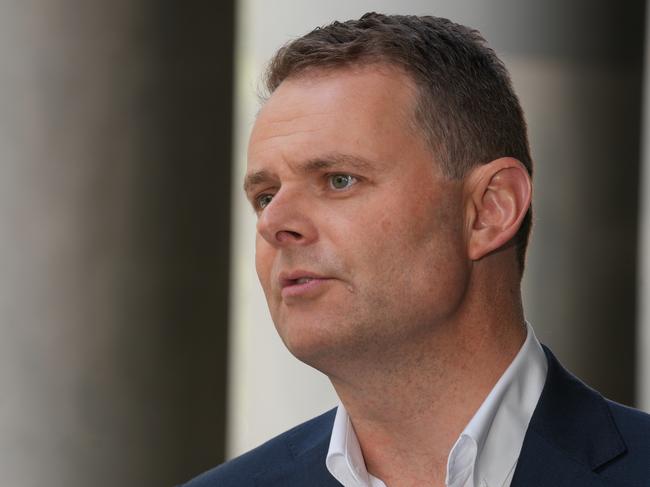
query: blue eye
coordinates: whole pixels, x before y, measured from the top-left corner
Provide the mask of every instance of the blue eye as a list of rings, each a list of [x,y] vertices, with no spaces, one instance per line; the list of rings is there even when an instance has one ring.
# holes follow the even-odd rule
[[[339,190],[345,189],[349,187],[355,183],[357,179],[353,176],[348,174],[334,174],[329,176],[329,183],[332,189]]]
[[[273,198],[272,194],[265,193],[258,196],[255,201],[256,201],[256,205],[258,209],[264,209],[270,203]]]

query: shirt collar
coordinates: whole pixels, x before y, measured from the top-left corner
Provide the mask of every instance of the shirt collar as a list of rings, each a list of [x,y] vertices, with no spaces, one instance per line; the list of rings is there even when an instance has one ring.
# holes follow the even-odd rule
[[[346,487],[366,487],[371,485],[370,475],[367,471],[359,443],[347,412],[342,404],[339,404],[335,418],[328,452],[326,460],[326,465],[329,471],[340,483]]]
[[[462,433],[476,441],[477,452],[474,470],[474,485],[479,486],[500,487],[508,485],[518,458],[527,428],[544,386],[547,370],[547,360],[542,348],[530,324],[526,323],[527,337],[519,352],[497,382]],[[453,448],[449,458],[455,454]]]
[[[471,485],[478,487],[500,487],[509,485],[530,420],[543,388],[547,369],[546,357],[530,325],[526,323],[527,337],[522,347],[509,366],[497,382],[459,437],[448,457],[446,485],[451,487]],[[337,410],[326,460],[326,465],[331,474],[346,487],[384,487],[383,483],[368,473],[357,438],[345,408],[340,404]]]

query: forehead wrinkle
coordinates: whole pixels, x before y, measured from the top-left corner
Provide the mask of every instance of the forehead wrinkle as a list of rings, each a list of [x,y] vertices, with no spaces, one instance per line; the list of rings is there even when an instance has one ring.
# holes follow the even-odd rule
[[[294,109],[293,111],[286,107],[277,108],[273,107],[268,108],[264,107],[258,112],[256,119],[256,125],[261,124],[271,127],[278,127],[290,126],[289,132],[291,133],[295,131],[300,132],[306,131],[308,132],[312,131],[293,127],[294,124],[299,123],[304,119],[311,119],[315,117],[320,118],[331,116],[330,110],[325,109],[315,112],[298,111]]]
[[[293,136],[299,134],[312,133],[320,131],[319,127],[314,129],[309,129],[291,130],[284,133],[280,133],[268,135],[264,137],[265,142],[273,140],[280,138],[284,138]]]

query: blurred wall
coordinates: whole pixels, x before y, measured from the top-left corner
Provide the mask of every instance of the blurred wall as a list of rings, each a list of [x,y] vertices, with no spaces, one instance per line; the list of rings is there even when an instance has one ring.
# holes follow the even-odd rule
[[[0,2],[0,267],[0,486],[116,486],[172,485],[190,477],[223,459],[228,278],[233,2],[193,2],[24,0]]]
[[[327,379],[293,359],[281,344],[274,331],[253,268],[254,217],[241,193],[246,141],[258,106],[255,91],[262,68],[276,49],[294,37],[336,19],[356,18],[370,10],[392,13],[433,14],[478,28],[508,65],[528,119],[536,168],[534,205],[536,222],[524,285],[526,313],[541,340],[549,345],[570,369],[611,398],[630,404],[635,402],[635,321],[637,216],[644,16],[644,2],[574,1],[521,2],[514,0],[460,1],[403,0],[398,7],[390,0],[374,0],[317,2],[240,0],[237,41],[236,134],[233,211],[234,225],[228,454],[235,455],[337,403]]]

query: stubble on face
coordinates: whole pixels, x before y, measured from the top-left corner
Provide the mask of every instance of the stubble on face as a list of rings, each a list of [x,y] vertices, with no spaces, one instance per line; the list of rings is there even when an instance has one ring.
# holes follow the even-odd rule
[[[258,273],[278,332],[294,356],[330,374],[341,364],[399,352],[401,346],[420,340],[452,314],[462,296],[467,264],[463,254],[462,202],[459,184],[442,177],[423,137],[415,135],[406,115],[414,110],[414,85],[398,70],[369,66],[361,69],[337,71],[320,77],[284,81],[260,113],[249,147],[249,172],[263,170],[272,175],[273,201],[259,213],[256,259]],[[328,173],[303,174],[297,169],[303,161],[339,152],[370,161],[374,167],[354,175],[359,180],[348,192],[333,192],[326,187]],[[313,299],[285,301],[278,286],[278,277],[282,271],[302,268],[333,277]],[[276,238],[281,230],[310,238],[280,243]],[[345,174],[349,170],[343,165],[335,170]]]

